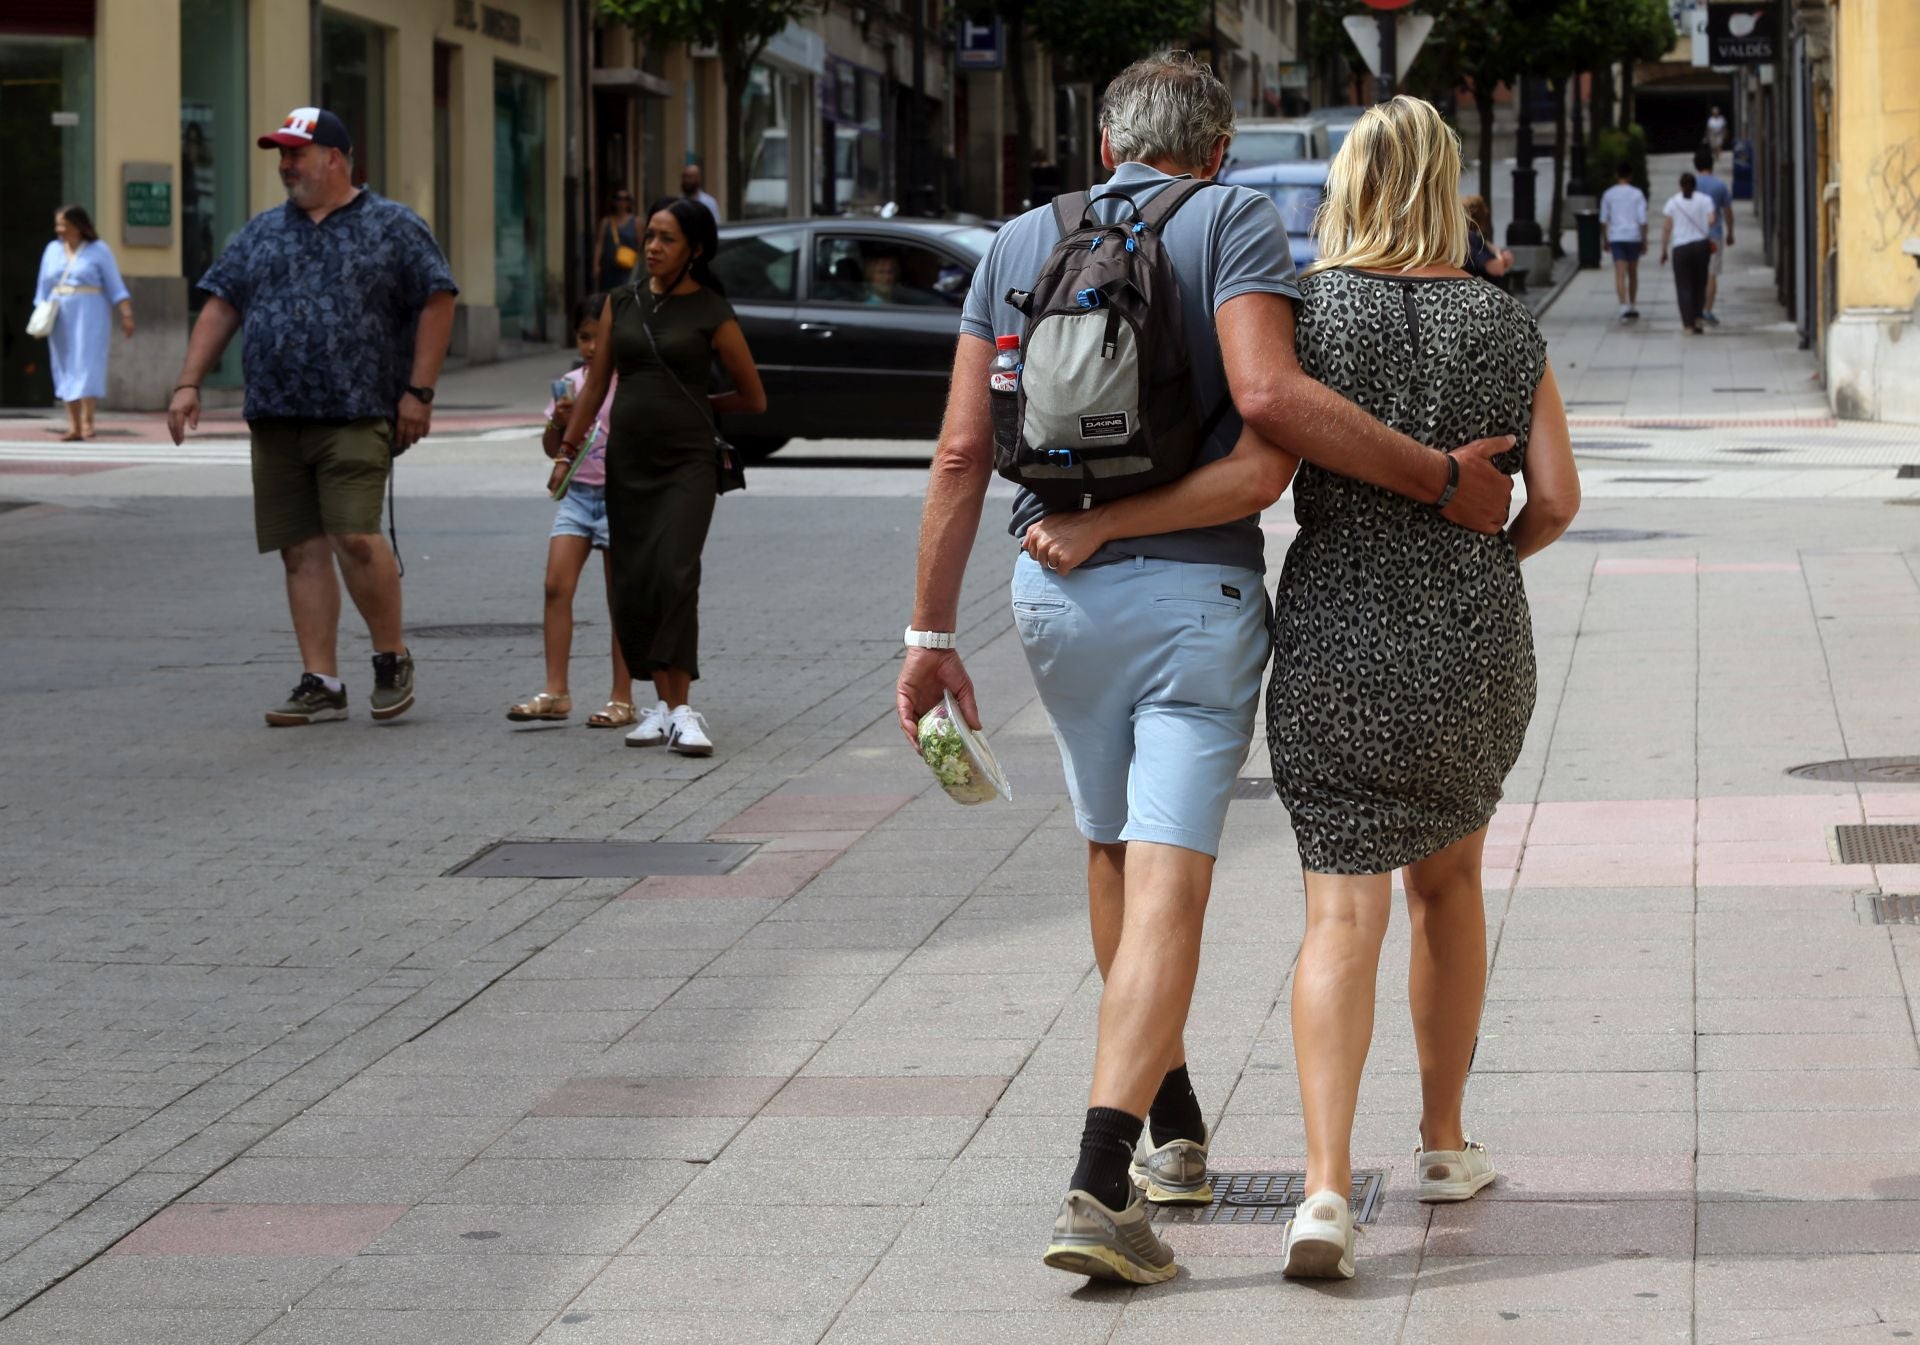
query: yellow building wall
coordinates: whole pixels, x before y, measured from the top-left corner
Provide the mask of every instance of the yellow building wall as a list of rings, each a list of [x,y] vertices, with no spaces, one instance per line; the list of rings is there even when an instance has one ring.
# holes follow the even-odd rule
[[[125,276],[180,277],[182,265],[179,231],[180,173],[180,21],[177,3],[166,0],[99,0],[96,16],[94,121],[96,228],[113,250]],[[122,166],[129,162],[163,163],[173,166],[173,243],[164,247],[130,245],[125,242]]]
[[[1920,239],[1920,78],[1920,4],[1912,0],[1852,0],[1836,7],[1835,176],[1841,187],[1837,224],[1839,308],[1908,307],[1920,293],[1920,267],[1901,248],[1906,239]]]
[[[496,60],[549,79],[546,170],[547,270],[556,277],[564,273],[564,138],[565,0],[489,0],[488,6],[519,17],[521,41],[517,46],[456,25],[454,0],[328,0],[328,10],[381,26],[386,32],[386,181],[378,184],[382,194],[410,206],[449,241],[449,259],[465,305],[495,304],[493,89]],[[254,120],[263,132],[277,125],[288,109],[311,102],[311,20],[307,0],[253,0],[251,8],[249,91]],[[450,103],[453,221],[435,220],[434,47],[437,41],[455,48]],[[250,199],[256,212],[285,199],[269,154],[262,150],[250,178]],[[151,7],[173,11],[177,106],[177,9],[156,2]],[[150,0],[104,0],[109,5],[144,6]]]

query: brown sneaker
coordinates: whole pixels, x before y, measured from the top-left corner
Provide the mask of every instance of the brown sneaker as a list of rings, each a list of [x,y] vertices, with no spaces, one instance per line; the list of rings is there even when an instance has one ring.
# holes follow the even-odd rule
[[[304,672],[302,678],[282,705],[266,712],[265,721],[268,726],[301,726],[313,723],[347,719],[347,696],[343,686],[340,691],[329,691],[317,675]]]
[[[370,698],[370,711],[375,720],[384,720],[399,716],[414,704],[414,665],[409,652],[396,653],[376,653],[372,659],[376,684]]]
[[[1048,1266],[1081,1275],[1136,1284],[1157,1284],[1173,1277],[1178,1271],[1171,1251],[1161,1242],[1149,1224],[1147,1203],[1135,1197],[1124,1211],[1115,1212],[1083,1190],[1069,1191],[1055,1223],[1051,1241],[1043,1259]]]

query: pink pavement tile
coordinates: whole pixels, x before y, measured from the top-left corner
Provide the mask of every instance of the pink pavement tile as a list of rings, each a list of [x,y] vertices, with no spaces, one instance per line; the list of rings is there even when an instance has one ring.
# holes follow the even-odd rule
[[[1806,830],[1793,835],[1782,835],[1766,840],[1759,839],[1740,841],[1704,841],[1699,844],[1697,857],[1702,868],[1727,864],[1830,864],[1831,860],[1825,832]]]
[[[408,1211],[403,1205],[189,1204],[176,1204],[162,1210],[109,1249],[109,1255],[154,1256],[340,1257],[355,1255]]]
[[[1829,888],[1837,886],[1870,886],[1874,881],[1874,871],[1870,866],[1833,864],[1829,861],[1763,861],[1747,863],[1723,862],[1708,863],[1703,857],[1696,880],[1699,887],[1792,887]]]
[[[1670,845],[1690,843],[1694,838],[1695,799],[1658,799],[1542,803],[1535,805],[1526,840],[1529,850],[1538,846],[1584,845]]]
[[[1533,815],[1534,804],[1501,803],[1497,808],[1494,816],[1489,825],[1487,840],[1488,846],[1521,844],[1524,840]]]
[[[1695,878],[1692,845],[1688,844],[1599,845],[1565,844],[1527,847],[1518,878],[1521,887],[1564,888],[1681,888],[1691,886]]]
[[[1798,562],[1716,562],[1699,564],[1698,572],[1704,574],[1720,573],[1729,574],[1792,573],[1802,573],[1802,567]]]
[[[534,1109],[531,1115],[547,1117],[752,1117],[789,1081],[783,1077],[604,1077],[575,1077],[560,1086]]]
[[[776,792],[750,807],[712,832],[715,839],[780,835],[799,832],[870,831],[914,798],[907,794],[836,795]]]
[[[1819,836],[1824,851],[1826,829],[1831,825],[1860,821],[1860,807],[1851,793],[1839,794],[1768,796],[1728,796],[1699,799],[1698,839],[1702,842],[1765,841],[1788,835],[1809,833]]]
[[[802,1077],[791,1080],[764,1108],[763,1116],[856,1117],[897,1116],[985,1116],[1007,1086],[1008,1080],[1005,1076],[930,1076],[917,1078],[895,1077]]]
[[[780,899],[793,895],[832,863],[841,852],[835,851],[779,851],[754,855],[732,872],[722,875],[650,876],[620,895],[619,901],[670,898],[725,898]]]
[[[1891,793],[1862,793],[1861,800],[1867,820],[1877,822],[1905,821],[1920,822],[1920,789],[1905,792]]]
[[[1881,888],[1888,893],[1920,893],[1920,865],[1880,865],[1875,870]]]
[[[1593,572],[1597,575],[1690,575],[1696,573],[1698,566],[1697,559],[1692,557],[1633,557],[1629,558],[1605,558],[1596,560]]]

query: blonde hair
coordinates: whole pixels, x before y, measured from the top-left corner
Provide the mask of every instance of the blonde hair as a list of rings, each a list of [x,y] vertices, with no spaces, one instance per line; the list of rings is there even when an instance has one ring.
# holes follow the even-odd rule
[[[1343,266],[1375,270],[1409,270],[1438,265],[1462,266],[1467,254],[1467,218],[1458,194],[1462,169],[1458,136],[1428,101],[1403,95],[1368,110],[1350,132],[1331,165],[1326,193],[1314,222],[1320,255],[1307,273]]]

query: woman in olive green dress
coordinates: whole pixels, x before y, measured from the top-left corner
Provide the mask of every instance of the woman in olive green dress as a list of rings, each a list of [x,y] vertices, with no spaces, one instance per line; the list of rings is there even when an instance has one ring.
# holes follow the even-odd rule
[[[689,705],[690,684],[698,678],[697,619],[701,558],[717,494],[713,416],[764,412],[765,393],[739,324],[709,268],[718,243],[713,215],[696,202],[674,197],[651,207],[643,237],[643,275],[612,292],[602,313],[596,353],[563,442],[572,453],[591,427],[591,408],[600,406],[615,372],[619,376],[605,458],[614,630],[633,673],[653,678],[658,700],[627,736],[629,746],[665,745],[684,756],[708,756],[714,751],[704,718]],[[734,390],[709,396],[708,375],[717,357]]]

